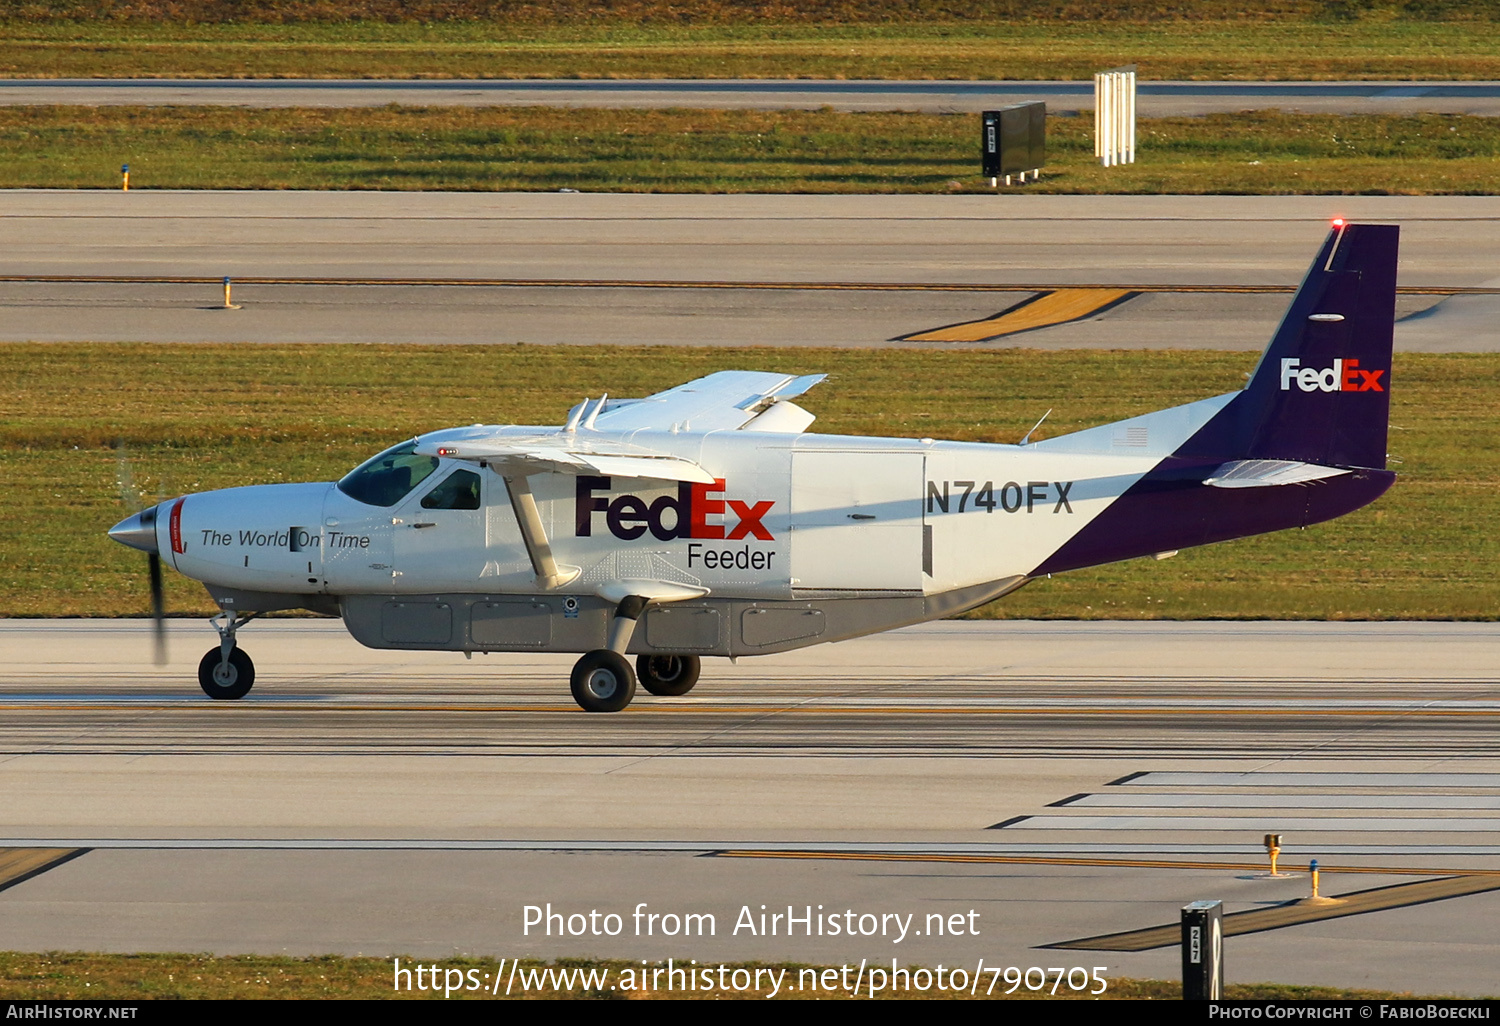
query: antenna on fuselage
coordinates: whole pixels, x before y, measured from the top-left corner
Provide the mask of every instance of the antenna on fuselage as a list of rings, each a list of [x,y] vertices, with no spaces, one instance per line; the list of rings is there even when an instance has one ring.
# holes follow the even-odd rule
[[[586,397],[582,402],[578,404],[573,408],[567,421],[564,427],[564,431],[570,433],[575,431],[585,411],[589,407],[590,399]]]
[[[1036,423],[1022,438],[1018,444],[1023,446],[1029,444],[1032,435],[1042,424],[1054,409],[1049,408]]]

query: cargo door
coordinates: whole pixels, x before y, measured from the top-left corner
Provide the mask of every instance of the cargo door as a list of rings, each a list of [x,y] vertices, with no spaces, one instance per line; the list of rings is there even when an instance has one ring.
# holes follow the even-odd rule
[[[792,586],[798,590],[921,591],[922,582],[922,526],[921,493],[924,458],[921,453],[839,452],[798,452],[793,455],[792,516]]]

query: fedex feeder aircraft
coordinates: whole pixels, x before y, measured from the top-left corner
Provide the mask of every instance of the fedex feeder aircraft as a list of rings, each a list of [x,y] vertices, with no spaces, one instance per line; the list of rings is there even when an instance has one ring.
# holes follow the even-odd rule
[[[1040,576],[1329,520],[1372,502],[1395,480],[1385,468],[1398,235],[1396,226],[1335,223],[1244,390],[1058,437],[1014,445],[806,433],[815,416],[792,402],[823,378],[740,371],[719,372],[645,398],[584,400],[561,427],[475,426],[432,432],[379,453],[337,482],[240,487],[178,497],[125,519],[109,535],[152,556],[153,595],[160,610],[159,559],[204,584],[222,612],[213,621],[221,640],[199,664],[199,684],[214,699],[240,699],[254,683],[254,665],[237,643],[237,630],[265,611],[303,609],[340,616],[355,639],[370,648],[472,652],[550,651],[583,653],[570,674],[572,695],[585,711],[623,710],[639,684],[654,695],[683,695],[697,682],[702,656],[750,656],[856,637],[959,613],[1003,596]]]

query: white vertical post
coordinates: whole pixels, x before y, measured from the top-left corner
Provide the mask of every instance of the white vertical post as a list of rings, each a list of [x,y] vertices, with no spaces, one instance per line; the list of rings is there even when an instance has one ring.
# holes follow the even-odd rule
[[[1126,162],[1127,141],[1129,130],[1126,118],[1128,95],[1126,76],[1124,73],[1116,73],[1116,98],[1118,113],[1116,124],[1116,148],[1117,154],[1116,163],[1121,164]]]
[[[1095,75],[1094,80],[1094,159],[1097,160],[1104,156],[1104,75]]]
[[[1136,143],[1136,71],[1131,67],[1095,74],[1095,104],[1096,140],[1095,155],[1105,167],[1134,162]]]
[[[1107,74],[1105,94],[1106,110],[1106,166],[1113,166],[1117,161],[1117,138],[1118,128],[1116,99],[1118,82],[1113,74]]]

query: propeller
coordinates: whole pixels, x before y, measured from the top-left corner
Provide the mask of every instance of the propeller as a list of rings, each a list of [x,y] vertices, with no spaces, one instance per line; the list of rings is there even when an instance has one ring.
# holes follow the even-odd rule
[[[158,506],[146,507],[144,493],[135,483],[125,444],[121,440],[117,445],[117,487],[121,501],[133,514],[110,530],[110,536],[116,540],[147,552],[151,608],[153,623],[153,661],[158,666],[167,664],[163,578],[160,557],[156,542],[155,523]]]
[[[148,556],[148,566],[153,627],[153,662],[160,667],[166,664],[168,660],[166,644],[163,579],[159,553],[151,552]]]

